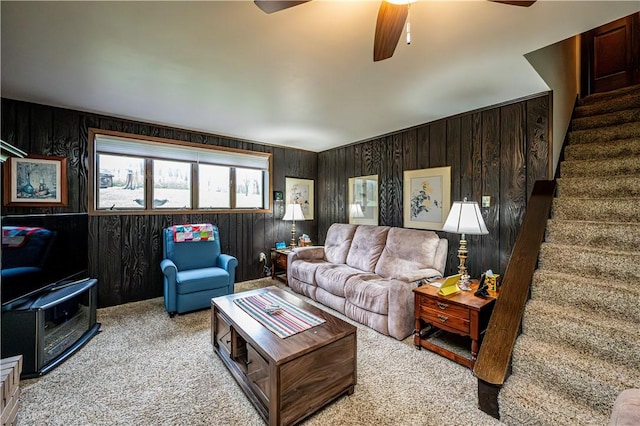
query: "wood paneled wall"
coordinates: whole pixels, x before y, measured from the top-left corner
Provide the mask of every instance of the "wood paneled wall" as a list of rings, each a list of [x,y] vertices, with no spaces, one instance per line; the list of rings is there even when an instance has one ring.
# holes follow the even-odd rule
[[[468,199],[480,201],[482,195],[491,195],[493,204],[483,214],[490,233],[485,236],[469,236],[469,270],[474,277],[489,268],[500,273],[504,272],[534,181],[550,178],[550,93],[521,101],[447,118],[364,142],[327,151],[318,154],[104,116],[2,98],[2,139],[32,154],[67,156],[69,205],[63,208],[29,208],[3,207],[2,215],[50,213],[87,212],[88,190],[88,131],[89,127],[273,153],[273,190],[285,191],[285,176],[316,180],[316,220],[295,223],[298,233],[308,233],[314,242],[323,243],[328,227],[335,222],[347,223],[347,182],[350,177],[379,174],[379,221],[381,225],[402,226],[402,185],[404,171],[450,165],[452,169],[452,200]],[[90,275],[99,279],[99,307],[162,296],[162,278],[159,266],[162,248],[160,237],[162,228],[177,223],[211,222],[219,226],[223,251],[238,257],[237,281],[258,278],[263,273],[258,258],[260,252],[267,253],[276,240],[290,240],[290,223],[280,220],[284,213],[284,204],[275,202],[272,213],[93,216],[89,218],[89,255]],[[439,233],[450,240],[448,273],[456,272],[458,235]]]
[[[348,223],[347,180],[352,177],[377,174],[379,181],[379,225],[403,227],[403,171],[445,166],[452,166],[452,202],[464,198],[480,202],[483,195],[491,195],[491,208],[481,209],[490,234],[483,236],[467,236],[469,247],[468,267],[472,276],[477,277],[490,267],[495,273],[504,273],[534,182],[551,177],[550,160],[551,94],[544,94],[515,102],[451,117],[360,143],[323,152],[318,157],[319,172],[317,198],[319,206],[318,241],[324,241],[327,229],[334,222]],[[449,240],[448,274],[456,273],[458,263],[457,254],[459,235],[438,233]]]
[[[161,229],[173,224],[211,222],[219,227],[223,252],[237,256],[239,263],[235,281],[254,279],[262,275],[259,253],[264,252],[268,255],[276,240],[290,240],[291,223],[281,221],[285,207],[278,201],[270,213],[260,213],[93,216],[89,217],[89,273],[99,281],[99,307],[107,306],[162,296],[162,276],[159,266],[162,254]],[[87,212],[88,192],[88,131],[90,127],[199,143],[273,153],[273,190],[285,191],[285,176],[309,179],[317,179],[317,154],[301,150],[287,149],[207,134],[193,132],[65,109],[6,99],[2,99],[2,139],[32,154],[64,156],[68,158],[68,185],[69,203],[68,207],[40,208],[3,207],[2,215],[31,214],[50,214],[70,212]],[[297,233],[306,233],[315,238],[317,221],[296,222]]]

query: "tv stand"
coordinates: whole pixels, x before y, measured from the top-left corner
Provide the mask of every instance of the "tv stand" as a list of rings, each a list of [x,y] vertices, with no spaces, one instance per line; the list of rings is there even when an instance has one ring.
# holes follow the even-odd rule
[[[1,358],[22,354],[24,362],[21,378],[26,379],[44,375],[67,359],[98,333],[100,326],[96,321],[97,295],[97,279],[85,279],[56,287],[51,287],[28,297],[21,301],[2,308],[1,331]]]

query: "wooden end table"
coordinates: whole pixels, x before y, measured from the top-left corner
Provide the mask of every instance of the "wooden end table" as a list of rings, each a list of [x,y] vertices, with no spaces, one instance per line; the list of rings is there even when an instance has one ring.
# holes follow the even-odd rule
[[[271,249],[272,270],[271,271],[272,275],[272,279],[278,279],[287,285],[287,268],[288,254],[292,251],[289,247],[285,249]]]
[[[478,286],[478,280],[472,280],[471,291],[464,291],[448,296],[442,296],[438,295],[439,288],[429,284],[424,285],[413,290],[415,294],[415,319],[414,344],[417,349],[425,348],[465,366],[473,369],[483,336],[488,324],[496,300],[494,297],[482,298],[473,295]],[[467,357],[427,340],[434,333],[439,330],[471,337],[471,356]],[[422,329],[424,325],[432,325],[423,334]]]

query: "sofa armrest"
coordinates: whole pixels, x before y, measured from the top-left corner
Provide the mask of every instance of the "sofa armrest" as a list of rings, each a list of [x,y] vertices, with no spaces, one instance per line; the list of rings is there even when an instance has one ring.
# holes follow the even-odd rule
[[[448,253],[448,240],[445,238],[441,238],[438,245],[432,267],[439,271],[442,277],[445,271]]]
[[[414,282],[426,280],[429,281],[437,279],[443,276],[441,272],[435,269],[431,268],[425,268],[421,269],[407,272],[398,277],[401,281],[408,282]]]
[[[163,259],[160,265],[163,275],[171,282],[175,283],[177,276],[177,267],[173,261],[169,259]]]
[[[235,273],[238,263],[237,258],[233,256],[226,254],[220,254],[217,260],[217,265],[221,268],[225,270],[229,275],[229,281],[230,291],[232,292],[234,291],[235,277]]]
[[[324,259],[325,252],[324,250],[324,246],[309,246],[305,247],[298,247],[293,250],[297,259],[311,260],[312,259]]]

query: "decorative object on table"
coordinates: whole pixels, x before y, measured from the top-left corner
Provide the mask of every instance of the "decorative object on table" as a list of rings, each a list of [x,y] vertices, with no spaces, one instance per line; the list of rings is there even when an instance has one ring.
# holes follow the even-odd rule
[[[444,280],[441,284],[437,295],[447,296],[461,292],[458,284],[462,275],[458,274],[457,275],[453,275],[446,278]]]
[[[482,216],[478,203],[473,201],[467,201],[466,196],[463,201],[457,201],[453,203],[446,221],[442,229],[445,232],[461,234],[460,245],[458,251],[459,264],[458,271],[461,276],[459,285],[462,290],[470,290],[469,283],[469,276],[465,265],[468,253],[466,235],[484,235],[489,233]]]
[[[68,205],[67,188],[67,157],[62,157],[31,155],[25,158],[9,158],[5,164],[4,189],[4,205],[13,206],[36,206],[40,207],[51,206],[64,206]]]
[[[403,215],[405,228],[413,228],[437,230],[441,230],[449,211],[451,195],[451,166],[435,168],[405,171],[403,187]]]
[[[314,220],[314,180],[285,177],[285,202],[287,205],[292,204],[300,204],[304,217],[302,220]]]
[[[284,241],[280,241],[275,243],[275,248],[278,249],[285,249],[286,247],[286,243]]]
[[[292,204],[287,204],[284,217],[283,216],[282,220],[287,221],[292,221],[291,240],[291,247],[297,247],[296,239],[295,220],[306,220],[304,215],[300,204],[294,203]]]
[[[488,291],[488,286],[486,283],[484,274],[483,274],[479,284],[478,288],[474,294],[475,296],[483,298],[487,298],[491,296],[490,295]]]
[[[348,223],[355,224],[361,224],[378,225],[378,175],[365,176],[349,178],[348,183],[349,220]]]
[[[306,234],[303,234],[303,235],[299,237],[299,246],[302,247],[311,246],[312,244],[310,237]]]
[[[498,280],[500,276],[499,274],[494,274],[492,270],[490,269],[484,273],[482,277],[484,282],[487,286],[488,293],[492,296],[497,297],[498,289],[499,285],[498,284]]]

